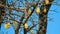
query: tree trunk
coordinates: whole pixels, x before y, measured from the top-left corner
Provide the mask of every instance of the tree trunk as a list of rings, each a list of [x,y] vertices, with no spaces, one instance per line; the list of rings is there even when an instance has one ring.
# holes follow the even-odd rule
[[[37,34],[46,34],[47,24],[47,19],[48,11],[51,5],[52,4],[49,4],[41,6],[41,13],[39,15],[39,31],[38,29]],[[45,13],[44,12],[44,7],[47,9]]]
[[[0,30],[1,28],[2,21],[4,18],[5,12],[4,11],[4,7],[1,6],[0,9]]]
[[[46,15],[44,14],[40,14],[39,18],[39,22],[40,26],[39,24],[39,29],[37,33],[38,34],[46,34],[47,24],[47,13]]]
[[[4,13],[5,8],[2,6],[0,6],[0,30],[1,28],[2,20],[4,19],[5,11]],[[5,5],[6,0],[0,0],[0,4],[4,5],[3,4]]]

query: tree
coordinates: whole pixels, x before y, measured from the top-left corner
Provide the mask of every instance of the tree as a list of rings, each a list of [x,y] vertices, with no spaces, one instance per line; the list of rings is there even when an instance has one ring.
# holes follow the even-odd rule
[[[5,4],[5,0],[0,0],[0,27],[1,29],[1,24],[4,17],[5,12],[4,11],[5,9],[2,4],[6,5]]]
[[[50,0],[46,0],[45,2],[41,7],[41,14],[40,12],[39,17],[40,25],[38,34],[46,34],[47,24],[47,19],[48,11],[50,7],[52,2],[53,2],[53,0],[49,1]],[[44,6],[44,4],[45,4],[45,5]]]
[[[46,34],[46,29],[47,29],[47,15],[48,15],[49,8],[51,7],[51,5],[54,0],[43,0],[43,1],[37,0],[36,2],[35,0],[32,1],[30,2],[28,0],[25,0],[25,3],[22,2],[21,0],[16,0],[14,1],[14,0],[11,0],[10,4],[8,1],[6,0],[6,3],[5,6],[3,4],[0,4],[0,6],[3,6],[4,7],[4,10],[7,10],[5,12],[8,10],[9,11],[9,14],[5,14],[5,15],[9,15],[9,17],[7,17],[8,22],[7,23],[9,22],[9,24],[13,24],[14,25],[14,29],[15,29],[15,34],[18,34],[19,33],[19,29],[21,29],[21,25],[23,25],[23,28],[24,28],[24,34],[27,34],[27,32],[29,32],[30,30],[31,34],[33,34],[33,32],[31,32],[34,27],[39,24],[40,26],[39,26],[39,29],[37,30],[37,34]],[[34,12],[37,13],[38,16],[39,16],[39,21],[38,21],[39,23],[36,24],[35,21],[33,21],[33,19],[32,19],[33,17],[31,17]],[[14,10],[17,11],[19,13],[20,12],[23,13],[23,14],[20,15],[20,14],[18,15],[17,14],[12,14],[12,12]],[[15,20],[15,18],[12,17],[12,15],[16,15],[17,16],[20,17],[20,20],[18,21],[18,20]],[[31,22],[33,22],[32,24],[33,24],[31,27],[29,27],[27,22],[28,22],[28,20],[30,20]],[[16,2],[21,2],[22,4],[19,4],[18,6],[16,6]],[[10,23],[10,21],[9,21],[10,19],[12,20],[12,23]],[[23,4],[24,6],[19,6]],[[21,8],[21,7],[24,7],[24,8]],[[33,15],[33,16],[36,17]],[[6,25],[8,25],[6,24]],[[1,0],[2,1],[2,0]],[[36,11],[36,12],[35,11]],[[21,16],[22,15],[22,16]],[[2,17],[1,17],[2,18]],[[29,19],[30,18],[30,19]],[[2,23],[2,22],[1,22]],[[8,27],[8,26],[7,27]]]

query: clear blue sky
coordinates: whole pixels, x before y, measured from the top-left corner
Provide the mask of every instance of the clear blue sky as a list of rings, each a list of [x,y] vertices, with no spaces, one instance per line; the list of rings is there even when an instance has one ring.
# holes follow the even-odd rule
[[[48,19],[47,31],[47,33],[45,34],[60,34],[60,6],[56,5],[52,5],[50,9],[51,10],[55,10],[57,12],[51,11],[49,11],[48,16],[49,17]],[[14,29],[12,23],[9,29],[5,29],[4,26],[4,25],[3,23],[0,31],[0,34],[3,34],[4,31],[4,34],[6,34],[8,31],[8,34],[14,34]],[[60,4],[60,0],[54,0],[55,3],[57,1],[58,4]],[[29,26],[32,24],[29,20],[28,22]],[[11,13],[16,13],[17,15],[18,12],[14,11]],[[51,22],[49,19],[50,18],[54,18],[53,19]],[[21,34],[23,34],[23,28],[22,27],[21,31],[22,29]],[[37,20],[35,21],[38,21],[38,16],[36,16],[37,18],[36,17]],[[32,15],[37,15],[35,13]],[[9,0],[9,2],[10,2],[10,1]],[[19,14],[20,14],[21,13],[19,13]],[[14,17],[13,16],[13,18],[14,18]],[[35,26],[35,28],[36,28],[36,27]],[[2,31],[3,31],[3,32],[2,33]],[[28,34],[29,34],[29,33],[28,32]]]

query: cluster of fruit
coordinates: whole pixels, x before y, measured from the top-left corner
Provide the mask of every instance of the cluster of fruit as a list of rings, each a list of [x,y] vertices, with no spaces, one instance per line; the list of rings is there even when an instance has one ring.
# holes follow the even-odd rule
[[[6,29],[10,28],[10,23],[5,23],[4,26],[5,30]]]

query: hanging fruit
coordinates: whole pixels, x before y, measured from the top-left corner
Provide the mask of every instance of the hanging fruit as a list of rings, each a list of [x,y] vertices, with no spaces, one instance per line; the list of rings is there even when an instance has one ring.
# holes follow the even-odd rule
[[[29,16],[31,14],[31,10],[29,8],[28,12]]]
[[[36,9],[36,13],[39,14],[40,12],[40,8],[38,6]]]
[[[48,12],[47,11],[46,7],[44,7],[44,13]]]
[[[16,21],[12,21],[13,24],[15,29],[17,28],[17,22]]]
[[[4,24],[4,28],[8,29],[6,28],[8,28],[7,24]]]
[[[26,22],[24,25],[25,30],[26,29],[28,28],[28,24]]]
[[[4,23],[4,28],[6,29],[10,28],[10,23],[6,23],[5,25]]]
[[[10,23],[9,22],[7,23],[8,27],[10,27]]]
[[[45,0],[45,3],[48,4],[49,4],[49,0]]]
[[[16,25],[18,23],[16,21],[12,21],[14,22],[12,23]]]

